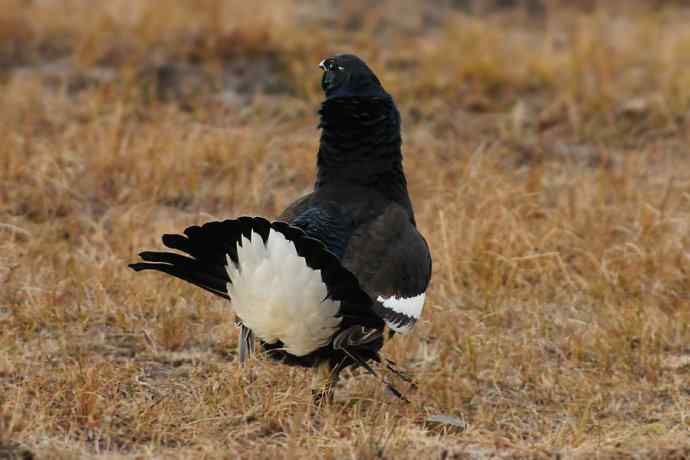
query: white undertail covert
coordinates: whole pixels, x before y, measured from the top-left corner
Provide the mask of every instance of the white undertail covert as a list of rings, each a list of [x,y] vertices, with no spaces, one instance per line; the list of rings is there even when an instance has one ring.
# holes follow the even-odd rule
[[[231,282],[226,285],[233,309],[244,325],[253,331],[256,336],[268,343],[283,342],[286,351],[296,356],[303,356],[327,344],[343,319],[337,316],[341,303],[327,298],[327,288],[322,280],[320,271],[310,268],[303,257],[299,256],[293,243],[282,234],[271,229],[265,244],[260,234],[252,231],[250,240],[243,236],[237,247],[238,265],[227,256],[226,270]]]

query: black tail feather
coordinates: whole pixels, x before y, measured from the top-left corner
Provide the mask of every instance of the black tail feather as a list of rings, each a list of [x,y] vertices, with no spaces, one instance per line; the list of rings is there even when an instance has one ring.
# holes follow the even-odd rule
[[[162,236],[162,240],[165,246],[172,249],[176,249],[191,255],[194,251],[194,247],[191,243],[189,239],[181,235],[177,234],[165,234]]]
[[[258,234],[266,241],[271,230],[281,233],[294,244],[298,254],[303,257],[310,268],[321,271],[322,278],[328,289],[328,296],[334,300],[343,300],[342,315],[347,315],[350,308],[354,308],[358,314],[372,314],[369,309],[371,299],[361,288],[355,276],[341,265],[337,257],[325,247],[322,242],[307,235],[300,229],[282,222],[271,222],[259,217],[241,217],[237,219],[212,222],[199,226],[191,226],[185,229],[183,234],[165,234],[162,238],[163,244],[168,248],[182,252],[186,255],[170,252],[159,252],[147,251],[139,254],[144,262],[128,265],[136,271],[154,270],[166,273],[203,288],[221,297],[228,298],[227,283],[231,282],[226,272],[227,257],[237,264],[237,246],[243,237],[250,238],[253,231]]]
[[[178,278],[200,287],[223,298],[230,299],[227,293],[226,285],[227,281],[219,280],[218,278],[212,277],[191,267],[186,267],[179,265],[172,265],[164,263],[135,263],[128,266],[135,271],[150,270],[154,270],[162,272]]]
[[[157,252],[149,251],[138,254],[144,262],[129,265],[134,271],[151,270],[160,271],[198,286],[228,300],[227,285],[230,281],[225,266],[227,262],[227,255],[236,260],[236,245],[242,235],[238,228],[238,221],[210,222],[201,227],[197,226],[189,227],[184,231],[184,235],[172,234],[163,234],[162,241],[166,247],[186,253],[190,257],[172,252]]]
[[[200,226],[191,226],[185,229],[183,234],[166,234],[162,236],[162,242],[168,248],[182,252],[186,255],[170,252],[157,252],[149,251],[138,254],[145,261],[128,266],[136,271],[153,270],[163,272],[198,286],[228,300],[227,283],[231,282],[226,272],[227,256],[237,263],[237,245],[243,236],[250,237],[252,231],[258,232],[266,240],[271,223],[262,218],[241,217],[235,220],[228,220],[220,222],[210,222]]]
[[[219,285],[215,288],[224,290],[226,284],[230,281],[228,277],[227,272],[224,265],[214,265],[204,264],[194,259],[181,255],[175,253],[146,251],[139,254],[142,259],[147,262],[152,262],[165,263],[187,269],[197,271],[206,276],[211,280],[216,280]]]

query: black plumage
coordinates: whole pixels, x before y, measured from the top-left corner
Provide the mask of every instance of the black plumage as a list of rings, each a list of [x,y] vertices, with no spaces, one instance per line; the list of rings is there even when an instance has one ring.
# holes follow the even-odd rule
[[[324,319],[324,331],[328,333],[327,340],[301,354],[289,353],[281,340],[259,338],[266,354],[288,364],[317,368],[318,388],[330,394],[333,383],[342,369],[350,365],[362,365],[373,373],[366,361],[380,361],[379,351],[383,344],[385,326],[400,332],[409,331],[421,313],[425,292],[431,277],[431,257],[425,240],[417,230],[402,163],[400,117],[392,97],[382,87],[378,79],[365,63],[354,55],[335,55],[319,64],[323,69],[322,87],[326,97],[319,112],[321,137],[317,160],[318,171],[314,191],[293,203],[273,222],[260,218],[245,217],[190,227],[181,235],[163,235],[163,242],[167,247],[185,253],[145,252],[140,254],[143,261],[130,266],[135,270],[157,270],[185,280],[227,299],[233,282],[225,265],[233,264],[241,274],[245,264],[238,255],[242,244],[260,247],[258,254],[284,237],[286,246],[291,244],[310,270],[318,270],[330,301],[338,302],[337,327],[325,329],[331,318]],[[245,358],[253,340],[252,331],[243,326],[240,357]],[[263,246],[251,241],[252,233],[260,235]],[[260,310],[263,305],[251,305]]]

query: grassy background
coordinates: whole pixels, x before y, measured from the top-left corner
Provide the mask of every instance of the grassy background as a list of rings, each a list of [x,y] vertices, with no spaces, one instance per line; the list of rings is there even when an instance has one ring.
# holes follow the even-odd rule
[[[688,458],[690,452],[690,9],[684,1],[406,1],[380,0],[255,2],[249,10],[243,1],[113,0],[96,4],[87,0],[0,0],[0,458],[150,458],[556,458]],[[211,219],[247,214],[272,216],[312,187],[318,139],[316,109],[320,100],[318,63],[325,55],[351,50],[368,60],[399,104],[403,120],[405,165],[419,224],[434,254],[434,276],[424,316],[413,335],[387,343],[384,353],[414,374],[419,386],[408,406],[386,398],[379,383],[358,372],[338,389],[336,403],[316,413],[311,409],[308,372],[257,360],[241,372],[236,363],[237,334],[227,305],[183,283],[125,269],[139,250],[159,247],[158,235]],[[425,423],[428,415],[453,415],[464,421],[461,427]]]

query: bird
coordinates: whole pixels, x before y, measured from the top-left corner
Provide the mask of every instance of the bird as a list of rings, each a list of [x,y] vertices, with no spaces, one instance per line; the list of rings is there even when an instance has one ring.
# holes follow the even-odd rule
[[[401,118],[393,97],[385,90],[377,76],[363,60],[352,54],[335,54],[319,62],[324,98],[319,110],[320,143],[316,157],[317,170],[313,191],[290,204],[275,220],[246,216],[187,227],[182,234],[164,234],[161,242],[170,250],[139,252],[140,261],[129,265],[135,271],[154,270],[182,279],[229,301],[239,328],[239,361],[242,365],[255,351],[255,341],[259,341],[264,355],[284,364],[313,369],[312,391],[315,402],[333,399],[334,388],[344,368],[361,366],[384,383],[399,398],[407,400],[396,388],[376,374],[370,362],[384,363],[388,369],[403,377],[389,360],[382,361],[380,351],[384,343],[396,334],[409,334],[421,317],[432,272],[432,259],[427,241],[418,230],[403,168]]]

